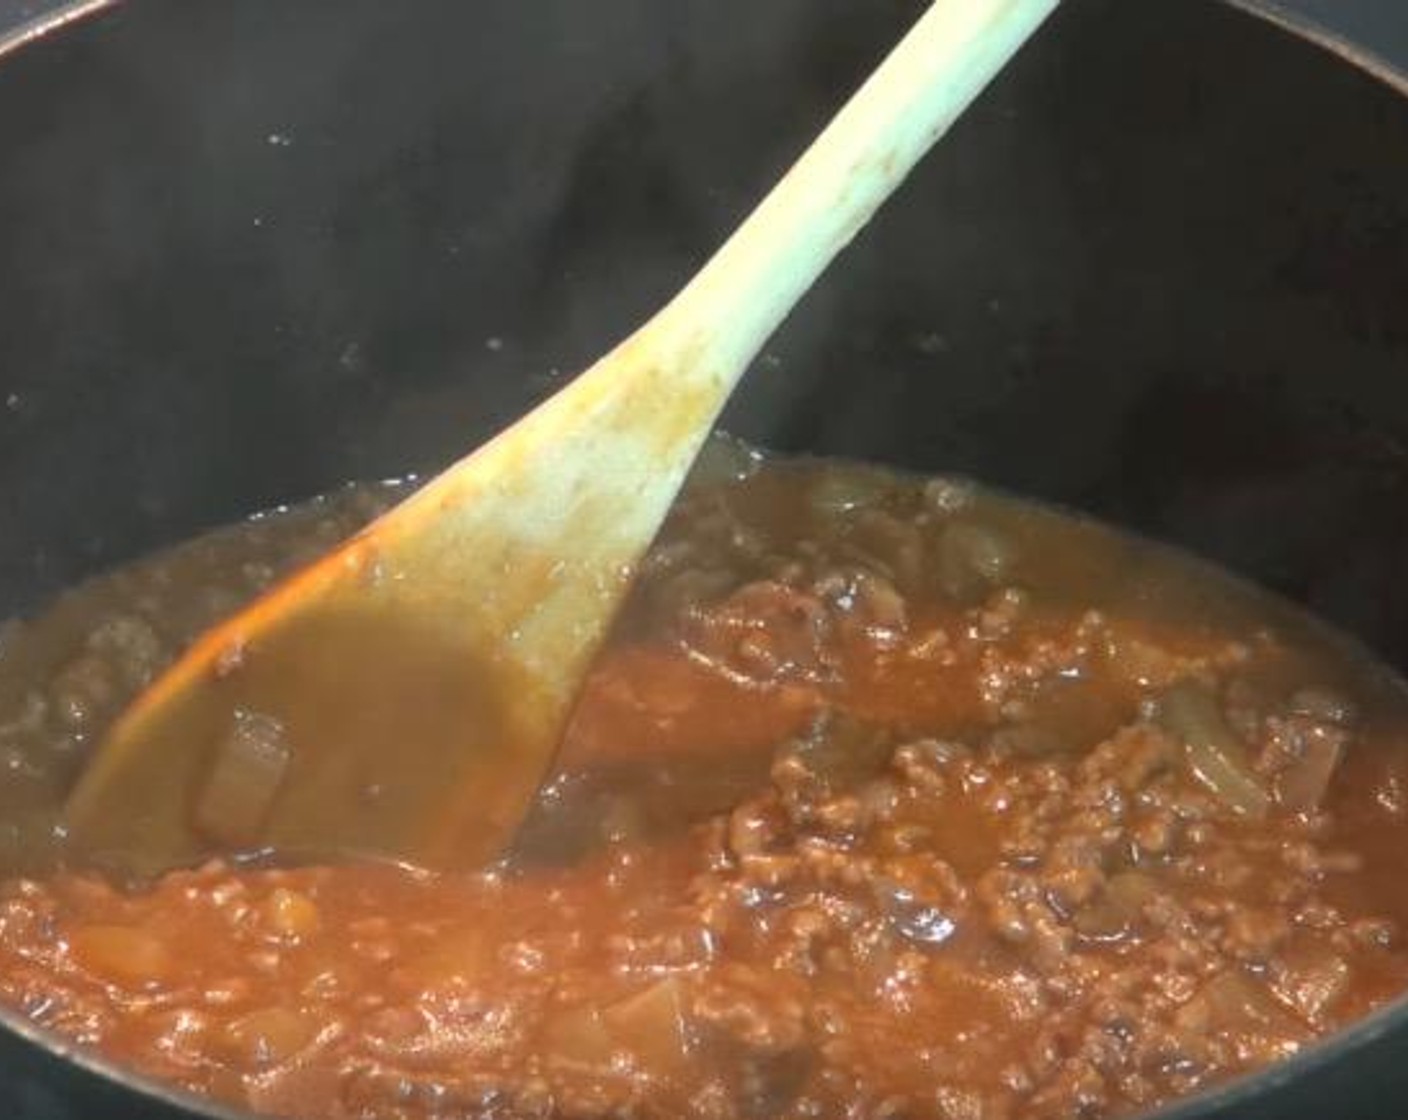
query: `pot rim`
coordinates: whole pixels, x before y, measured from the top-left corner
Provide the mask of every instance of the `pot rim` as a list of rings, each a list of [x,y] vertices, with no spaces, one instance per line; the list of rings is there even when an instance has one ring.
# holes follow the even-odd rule
[[[1150,1112],[1138,1113],[1138,1120],[1195,1120],[1209,1108],[1229,1109],[1340,1060],[1408,1024],[1408,995],[1407,991],[1387,1005],[1348,1026],[1316,1041],[1292,1056],[1177,1099]],[[93,1078],[205,1120],[258,1120],[258,1114],[224,1104],[141,1072],[85,1048],[4,1006],[0,1006],[0,1034],[13,1034],[50,1059],[76,1067]],[[1326,51],[1408,98],[1408,70],[1303,14],[1290,11],[1278,0],[1219,0],[1226,5]],[[0,65],[26,47],[49,38],[71,26],[117,9],[125,0],[68,0],[14,27],[0,31]]]
[[[24,46],[47,37],[69,25],[114,7],[121,0],[68,0],[30,19],[0,33],[0,62]]]
[[[1408,70],[1375,51],[1307,15],[1287,9],[1281,0],[1222,0],[1233,7],[1276,26],[1284,31],[1315,45],[1389,86],[1404,96],[1408,96]]]

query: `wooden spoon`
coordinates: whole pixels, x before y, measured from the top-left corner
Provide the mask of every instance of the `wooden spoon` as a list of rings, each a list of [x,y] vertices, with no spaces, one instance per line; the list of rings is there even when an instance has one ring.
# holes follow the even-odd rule
[[[65,807],[70,844],[87,859],[149,873],[217,852],[273,850],[291,856],[378,855],[436,867],[479,865],[500,851],[517,827],[548,767],[583,676],[713,421],[751,360],[820,273],[1055,6],[1058,0],[938,0],[705,269],[652,320],[564,389],[344,544],[205,635],[123,714],[88,765]]]

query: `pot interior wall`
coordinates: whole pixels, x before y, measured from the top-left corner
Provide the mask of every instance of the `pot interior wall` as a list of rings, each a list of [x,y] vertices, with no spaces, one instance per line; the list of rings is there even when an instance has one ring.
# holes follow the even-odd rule
[[[353,478],[429,469],[493,432],[624,333],[692,271],[920,7],[916,0],[593,0],[423,0],[411,7],[374,0],[133,0],[0,64],[0,614],[23,608],[78,577],[201,527]],[[1190,547],[1306,602],[1408,668],[1408,377],[1408,103],[1324,53],[1210,1],[1073,0],[795,314],[727,414],[731,431],[768,445],[964,473],[1081,508]]]
[[[0,601],[14,605],[193,527],[359,476],[434,466],[507,421],[636,322],[698,263],[918,7],[914,2],[630,2],[467,5],[423,0],[413,13],[369,0],[300,4],[139,1],[10,59],[0,72],[0,211],[10,218],[0,270],[0,476],[4,481]],[[1399,374],[1408,340],[1408,110],[1386,89],[1290,37],[1208,3],[1082,1],[1069,6],[793,318],[730,412],[728,426],[766,444],[956,470],[1083,507],[1197,548],[1314,604],[1401,660],[1408,652],[1408,595],[1393,576],[1408,558],[1402,518],[1408,384]]]

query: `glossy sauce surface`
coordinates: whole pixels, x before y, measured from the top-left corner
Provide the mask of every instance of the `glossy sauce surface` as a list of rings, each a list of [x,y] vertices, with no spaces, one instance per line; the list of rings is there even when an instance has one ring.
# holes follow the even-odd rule
[[[1296,611],[1177,553],[955,480],[918,480],[845,464],[768,461],[721,443],[677,507],[578,706],[555,778],[509,858],[483,875],[434,875],[393,867],[212,865],[130,886],[64,863],[52,811],[102,725],[185,639],[296,559],[324,547],[394,495],[365,490],[221,532],[88,586],[0,638],[0,800],[11,877],[0,892],[0,998],[40,1023],[157,1076],[269,1114],[306,1117],[854,1117],[977,1120],[1125,1115],[1288,1054],[1392,998],[1408,984],[1401,854],[1407,841],[1408,701],[1399,680]]]

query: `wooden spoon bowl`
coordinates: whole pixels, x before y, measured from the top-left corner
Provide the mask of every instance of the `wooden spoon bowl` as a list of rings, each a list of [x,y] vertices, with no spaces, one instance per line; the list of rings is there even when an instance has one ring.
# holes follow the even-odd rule
[[[71,844],[88,859],[146,873],[224,851],[376,855],[432,866],[475,866],[494,856],[512,836],[547,770],[582,678],[702,442],[736,383],[783,318],[938,138],[1056,6],[1057,0],[938,0],[698,276],[648,323],[563,390],[347,542],[204,636],[122,715],[85,771],[65,808]]]

